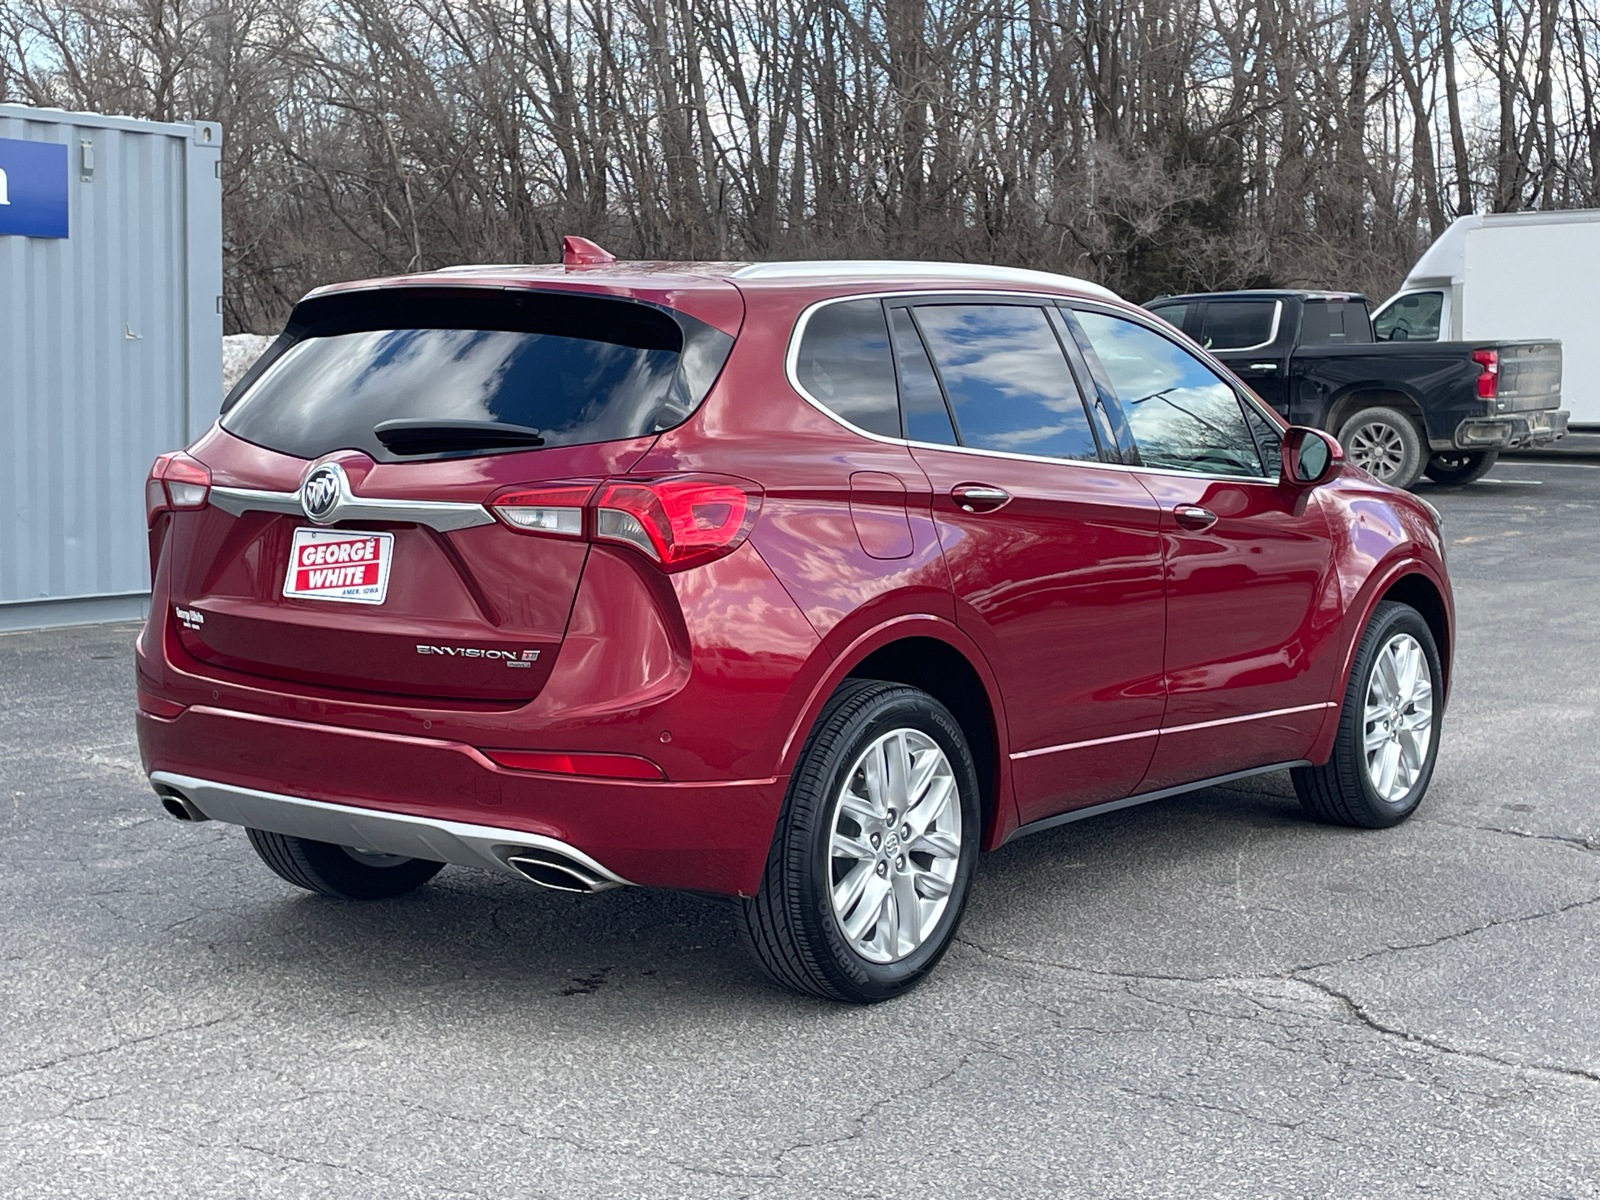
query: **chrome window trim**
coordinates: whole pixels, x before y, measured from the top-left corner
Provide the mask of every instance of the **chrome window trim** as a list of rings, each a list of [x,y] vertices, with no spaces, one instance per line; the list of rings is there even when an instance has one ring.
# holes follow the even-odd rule
[[[785,354],[785,373],[791,388],[807,403],[831,421],[857,435],[876,443],[1012,460],[1196,479],[1204,479],[1240,483],[1278,483],[1275,477],[1213,474],[1106,462],[1099,459],[1070,459],[920,441],[877,434],[855,425],[836,413],[806,390],[799,380],[797,370],[799,347],[812,315],[827,305],[865,299],[889,300],[952,295],[947,287],[922,291],[897,291],[851,294],[828,298],[808,305],[796,319]],[[974,291],[960,294],[977,298],[1076,303],[1079,298],[1048,293]],[[1125,319],[1133,319],[1131,315],[1101,302],[1100,310]],[[1140,324],[1165,337],[1153,324],[1135,320]]]
[[[1269,336],[1265,341],[1250,346],[1236,347],[1221,347],[1217,348],[1201,347],[1208,353],[1246,353],[1270,347],[1277,341],[1283,308],[1283,300],[1274,300],[1274,309]],[[1247,302],[1240,300],[1208,300],[1206,318],[1209,319],[1210,304],[1225,304]]]

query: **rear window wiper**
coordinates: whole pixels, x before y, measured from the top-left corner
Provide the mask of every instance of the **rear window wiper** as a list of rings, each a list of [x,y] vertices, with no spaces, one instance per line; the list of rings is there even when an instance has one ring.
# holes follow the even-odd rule
[[[417,455],[461,451],[543,446],[545,440],[540,431],[530,427],[485,420],[452,420],[420,418],[386,420],[373,428],[374,436],[391,452],[398,455]]]

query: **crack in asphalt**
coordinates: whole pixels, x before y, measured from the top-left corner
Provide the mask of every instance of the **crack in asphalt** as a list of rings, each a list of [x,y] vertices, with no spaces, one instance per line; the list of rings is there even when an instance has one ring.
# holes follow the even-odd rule
[[[1549,1074],[1600,1083],[1600,1071],[1547,1063],[1524,1063],[1485,1052],[1453,1046],[1438,1039],[1384,1024],[1376,1018],[1358,1001],[1347,993],[1315,979],[1296,977],[1300,981],[1343,1003],[1351,1014],[1364,1026],[1380,1034],[1429,1048],[1451,1056],[1459,1056],[1513,1070]]]
[[[47,1071],[68,1063],[99,1057],[182,1033],[198,1031],[237,1019],[238,1014],[228,1014],[205,1021],[187,1024],[119,1041],[113,1045],[61,1055],[54,1059],[0,1074],[0,1081],[15,1079],[42,1071]]]
[[[1587,835],[1580,837],[1567,835],[1545,834],[1538,834],[1528,831],[1486,826],[1475,826],[1476,830],[1527,840],[1547,841],[1570,845],[1582,850],[1592,852],[1600,852],[1600,835]]]
[[[1225,983],[1247,988],[1252,982],[1268,980],[1299,983],[1313,988],[1340,1003],[1348,1014],[1370,1031],[1442,1053],[1516,1071],[1539,1073],[1600,1084],[1600,1071],[1550,1062],[1522,1062],[1489,1052],[1453,1046],[1443,1040],[1385,1024],[1376,1018],[1355,997],[1307,974],[1317,970],[1366,962],[1383,956],[1439,946],[1497,928],[1551,918],[1600,903],[1599,895],[1534,913],[1490,920],[1475,926],[1416,943],[1393,945],[1340,959],[1297,966],[1283,972],[1249,976],[1226,974],[1189,975],[1149,972],[1111,971],[1009,953],[960,936],[954,940],[984,955],[1010,962],[1096,977],[1128,981],[1195,985]],[[1203,1008],[1208,1016],[1228,1016]],[[1139,995],[1138,999],[1161,1003],[1153,998]]]

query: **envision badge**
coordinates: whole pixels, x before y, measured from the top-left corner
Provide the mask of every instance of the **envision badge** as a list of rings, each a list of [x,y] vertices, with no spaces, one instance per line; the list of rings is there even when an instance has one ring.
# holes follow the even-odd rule
[[[444,655],[453,657],[476,658],[503,661],[508,667],[529,668],[540,655],[539,649],[510,650],[442,645],[417,644],[415,648],[418,655]]]
[[[303,511],[311,521],[321,524],[328,523],[332,520],[342,494],[348,491],[348,484],[342,467],[335,463],[326,463],[316,467],[307,477],[300,488],[300,500]]]

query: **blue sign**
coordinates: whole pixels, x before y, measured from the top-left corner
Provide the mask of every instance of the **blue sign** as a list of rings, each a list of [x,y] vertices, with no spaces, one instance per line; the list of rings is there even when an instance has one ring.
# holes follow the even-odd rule
[[[44,238],[66,238],[68,234],[68,147],[63,144],[0,138],[0,234]]]

